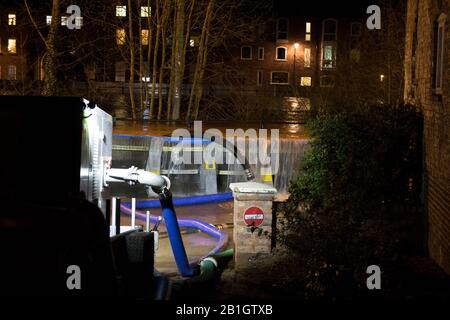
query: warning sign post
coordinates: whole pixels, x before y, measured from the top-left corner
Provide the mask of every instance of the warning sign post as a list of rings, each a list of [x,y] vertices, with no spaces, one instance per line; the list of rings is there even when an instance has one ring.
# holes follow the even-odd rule
[[[234,224],[233,234],[234,238],[234,257],[236,270],[238,270],[240,265],[242,266],[247,264],[249,258],[256,255],[266,254],[270,254],[271,250],[271,238],[267,235],[272,233],[272,204],[276,193],[276,189],[266,184],[251,182],[246,182],[242,183],[232,183],[229,188],[233,191],[234,203],[234,216],[233,220]]]

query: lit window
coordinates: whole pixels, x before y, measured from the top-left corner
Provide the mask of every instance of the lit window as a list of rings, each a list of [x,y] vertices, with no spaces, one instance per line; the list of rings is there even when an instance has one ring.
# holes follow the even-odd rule
[[[328,19],[323,22],[323,41],[337,41],[337,22],[336,20]]]
[[[16,14],[8,14],[8,25],[16,25]]]
[[[310,22],[306,22],[306,33],[311,33],[311,23]]]
[[[275,72],[271,72],[271,84],[284,85],[288,85],[289,83],[289,74],[288,72],[276,71]]]
[[[311,86],[312,84],[312,78],[310,77],[301,77],[300,81],[300,85],[303,86]]]
[[[147,29],[142,29],[141,32],[141,45],[148,45],[149,43],[149,30]]]
[[[124,45],[126,41],[125,32],[126,31],[122,28],[116,30],[116,43],[119,45]]]
[[[281,18],[277,20],[276,31],[276,38],[277,40],[286,41],[288,40],[288,19],[284,18]]]
[[[128,7],[124,6],[116,6],[116,16],[119,17],[126,17],[126,8]]]
[[[305,41],[311,41],[311,24],[310,22],[306,22],[305,37]]]
[[[46,24],[49,25],[51,24],[52,20],[52,16],[46,16]]]
[[[8,53],[12,54],[16,54],[17,53],[16,40],[17,39],[8,39],[8,45],[7,49]]]
[[[252,47],[250,46],[245,46],[241,47],[241,59],[244,60],[251,60],[252,58]]]
[[[324,45],[322,49],[323,53],[322,58],[322,68],[326,69],[330,69],[335,67],[335,53],[334,46],[332,45]]]
[[[263,75],[262,71],[257,71],[257,86],[262,86],[263,82]]]
[[[334,79],[330,76],[326,75],[328,76],[321,76],[320,79],[320,86],[323,87],[333,87],[334,85]]]
[[[10,80],[17,80],[17,73],[16,66],[14,65],[8,65],[7,72],[7,79]]]
[[[304,49],[304,67],[308,68],[311,67],[311,49],[306,47]]]
[[[435,68],[434,72],[435,74],[435,94],[442,94],[443,76],[443,71],[445,47],[445,26],[447,17],[445,14],[441,14],[437,21],[438,26],[437,27],[436,43]]]
[[[358,22],[353,22],[351,25],[351,36],[361,36],[362,32],[362,24]]]
[[[286,61],[287,59],[287,48],[283,47],[277,47],[276,50],[276,60],[282,61]]]
[[[68,18],[67,16],[61,16],[61,26],[67,26],[67,22]]]
[[[195,40],[191,38],[190,41],[190,47],[195,47]]]
[[[151,16],[151,7],[147,6],[141,6],[140,9],[140,16],[143,17],[147,17]]]
[[[259,47],[258,50],[258,60],[264,60],[264,49],[263,47]]]

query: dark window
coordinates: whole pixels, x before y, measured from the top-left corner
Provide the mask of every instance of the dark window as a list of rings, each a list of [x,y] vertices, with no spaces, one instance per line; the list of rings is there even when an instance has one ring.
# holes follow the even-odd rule
[[[323,24],[323,41],[336,41],[337,39],[337,22],[338,21],[329,19],[330,20],[325,20]]]
[[[250,46],[245,46],[241,47],[241,59],[246,60],[251,60],[252,58],[252,47]]]
[[[288,38],[288,19],[284,18],[281,18],[277,20],[277,40],[287,40]]]
[[[265,48],[262,47],[258,48],[258,60],[264,60],[264,49]]]
[[[443,74],[444,57],[445,49],[445,28],[447,16],[445,14],[441,14],[437,21],[438,25],[437,26],[436,43],[435,47],[436,51],[435,56],[435,68],[434,72],[435,76],[434,75],[435,85],[435,94],[442,94]]]
[[[257,71],[257,84],[258,86],[262,86],[263,82],[263,78],[262,71]]]
[[[276,60],[287,60],[287,49],[284,47],[277,47],[276,50]]]
[[[271,83],[274,84],[289,84],[289,73],[287,72],[272,72],[271,75]]]

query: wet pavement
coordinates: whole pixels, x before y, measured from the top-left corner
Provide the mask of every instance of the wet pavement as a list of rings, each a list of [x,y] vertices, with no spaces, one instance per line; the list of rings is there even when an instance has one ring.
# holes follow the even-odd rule
[[[178,218],[195,218],[214,225],[222,224],[223,225],[232,224],[233,220],[233,201],[226,201],[228,202],[212,203],[190,206],[180,206],[175,208],[176,212]],[[210,236],[201,232],[189,233],[194,230],[190,230],[186,234],[186,230],[182,230],[182,237],[190,263],[196,261],[215,247],[217,240]],[[159,247],[155,257],[155,268],[160,272],[167,274],[176,274],[177,270],[170,243],[165,231],[165,226],[162,224],[159,229],[162,236],[160,240]],[[130,217],[123,214],[121,220],[121,225],[130,225],[131,221]],[[228,247],[232,247],[232,227],[223,229],[228,233],[229,237]],[[150,215],[161,215],[161,209],[150,209]],[[136,225],[142,225],[145,229],[145,221],[136,220]]]

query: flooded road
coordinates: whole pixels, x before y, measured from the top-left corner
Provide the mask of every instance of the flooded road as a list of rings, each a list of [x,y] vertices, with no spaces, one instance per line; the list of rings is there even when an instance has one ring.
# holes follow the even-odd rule
[[[278,129],[279,131],[280,138],[285,139],[308,139],[309,136],[304,124],[272,123],[248,122],[237,122],[224,121],[208,122],[204,121],[202,125],[203,132],[208,129],[219,129],[225,135],[226,129],[241,129],[245,130],[252,128],[256,130],[261,129]],[[118,120],[113,129],[113,134],[120,134],[140,136],[171,136],[173,131],[177,129],[186,129],[193,132],[193,123],[183,122],[149,122],[125,120]]]

